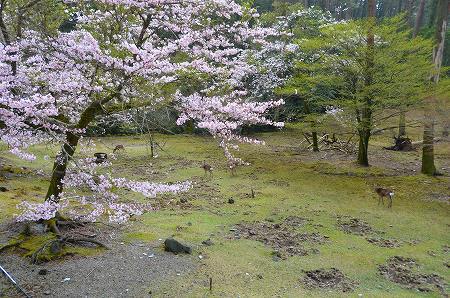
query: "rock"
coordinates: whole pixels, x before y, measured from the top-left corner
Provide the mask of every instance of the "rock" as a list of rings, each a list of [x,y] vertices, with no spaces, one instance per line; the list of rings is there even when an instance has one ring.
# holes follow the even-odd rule
[[[1,186],[0,188],[0,192],[6,192],[9,190],[5,187]]]
[[[182,203],[186,203],[189,201],[185,198],[181,198],[180,201]]]
[[[62,250],[61,243],[57,241],[54,241],[50,246],[50,250],[52,254],[59,254],[61,251]]]
[[[235,202],[233,198],[230,198],[228,201],[229,204],[234,204],[234,202]]]
[[[172,238],[167,238],[164,242],[164,247],[165,251],[171,252],[175,254],[182,253],[192,254],[192,250],[191,247],[187,246],[182,244],[176,240]]]
[[[262,274],[259,274],[257,275],[258,279],[263,279],[263,278]]]
[[[46,291],[44,291],[43,294],[45,295],[49,295],[52,293],[48,290]]]
[[[40,269],[38,272],[39,275],[47,275],[48,271],[47,269]]]
[[[214,243],[209,239],[202,241],[202,245],[203,244],[207,246],[212,246]]]

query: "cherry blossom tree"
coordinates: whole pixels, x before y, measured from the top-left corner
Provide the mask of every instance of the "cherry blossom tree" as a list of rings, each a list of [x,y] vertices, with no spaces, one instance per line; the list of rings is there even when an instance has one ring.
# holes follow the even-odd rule
[[[61,149],[54,162],[50,184],[43,204],[25,202],[20,205],[22,213],[17,217],[18,221],[46,221],[52,231],[59,235],[58,222],[65,216],[86,221],[93,221],[108,213],[110,221],[125,222],[129,217],[153,209],[149,204],[121,204],[115,189],[127,189],[151,198],[161,193],[175,193],[189,189],[191,183],[158,184],[145,181],[134,181],[115,177],[101,170],[108,166],[108,162],[96,163],[94,158],[79,157],[75,154],[87,127],[95,120],[126,112],[137,107],[150,107],[169,102],[175,105],[180,113],[179,124],[192,120],[218,138],[227,158],[240,161],[229,152],[239,142],[260,143],[256,140],[237,135],[236,132],[241,125],[264,124],[282,126],[282,123],[275,123],[264,116],[269,109],[281,105],[282,101],[257,102],[247,89],[246,79],[258,73],[258,68],[251,61],[255,54],[271,45],[269,37],[278,34],[275,30],[254,25],[258,16],[255,12],[231,1],[217,0],[111,0],[54,2],[50,0],[31,0],[27,3],[10,0],[1,0],[0,5],[0,27],[2,35],[0,50],[0,139],[9,146],[11,153],[28,160],[39,158],[29,152],[30,146],[42,143],[61,143]],[[76,24],[71,30],[56,30],[54,24],[39,27],[31,22],[31,14],[47,9],[48,16],[58,14],[54,20],[69,19]]]

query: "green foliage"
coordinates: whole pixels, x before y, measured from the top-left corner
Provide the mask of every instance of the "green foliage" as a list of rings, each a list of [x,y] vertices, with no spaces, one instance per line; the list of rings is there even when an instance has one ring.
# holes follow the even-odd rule
[[[370,107],[375,116],[374,121],[383,121],[386,115],[378,117],[376,115],[387,109],[404,109],[421,103],[421,99],[427,91],[428,78],[432,68],[431,62],[432,44],[430,40],[420,37],[412,40],[407,25],[403,16],[384,20],[375,27],[374,67],[370,69],[370,74],[373,78],[373,84],[365,85],[365,78],[369,75],[366,62],[368,50],[366,43],[367,27],[366,21],[354,21],[321,26],[319,34],[308,39],[299,39],[298,44],[304,55],[296,64],[296,70],[295,74],[285,87],[281,89],[280,93],[287,94],[295,92],[318,107],[323,107],[327,105],[336,105],[340,107],[358,111],[368,96],[373,100]]]

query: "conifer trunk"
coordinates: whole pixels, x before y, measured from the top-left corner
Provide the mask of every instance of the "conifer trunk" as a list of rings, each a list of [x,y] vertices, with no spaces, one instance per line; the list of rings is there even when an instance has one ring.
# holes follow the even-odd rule
[[[433,117],[430,113],[426,113],[424,118],[430,117],[429,119],[425,119],[424,128],[423,138],[422,157],[422,164],[421,173],[428,175],[436,175],[436,170],[434,162],[434,121]]]
[[[433,62],[435,66],[435,71],[431,78],[431,79],[434,84],[438,84],[443,57],[446,31],[447,27],[448,10],[449,0],[439,0],[437,7],[436,35],[435,33],[436,40],[436,44],[433,50]],[[422,164],[421,173],[428,175],[433,175],[437,174],[434,162],[434,122],[435,124],[434,114],[431,107],[427,106],[425,110],[423,139],[422,156]]]
[[[415,22],[414,31],[414,36],[412,37],[415,37],[419,31],[423,21],[423,17],[425,4],[425,0],[420,0],[419,5]]]

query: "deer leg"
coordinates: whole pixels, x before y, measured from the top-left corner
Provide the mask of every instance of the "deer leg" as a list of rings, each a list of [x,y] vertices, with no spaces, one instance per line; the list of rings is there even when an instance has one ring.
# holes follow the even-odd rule
[[[391,195],[389,195],[389,199],[390,199],[388,207],[389,208],[393,207],[392,206],[392,204],[393,200]]]

